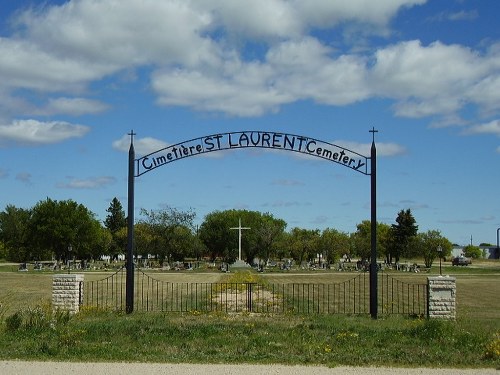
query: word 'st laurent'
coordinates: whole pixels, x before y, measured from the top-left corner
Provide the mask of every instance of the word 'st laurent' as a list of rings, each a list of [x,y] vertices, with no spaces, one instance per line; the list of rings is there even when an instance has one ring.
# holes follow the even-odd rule
[[[180,159],[205,153],[210,152],[232,149],[253,147],[286,150],[327,159],[353,169],[367,175],[367,157],[336,145],[302,136],[281,133],[257,131],[242,131],[244,132],[223,133],[197,138],[167,147],[145,156],[136,160],[136,177],[158,167]]]

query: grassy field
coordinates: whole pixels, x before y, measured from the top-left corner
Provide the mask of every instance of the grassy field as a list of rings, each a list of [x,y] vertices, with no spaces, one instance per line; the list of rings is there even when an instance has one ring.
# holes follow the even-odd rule
[[[496,261],[477,262],[471,267],[454,267],[443,263],[443,273],[457,277],[457,322],[432,321],[391,316],[373,320],[366,316],[284,315],[223,314],[215,313],[135,313],[130,315],[108,312],[85,311],[74,317],[53,316],[50,311],[52,272],[18,272],[15,265],[0,265],[0,358],[83,361],[131,361],[221,363],[264,363],[346,365],[454,367],[500,368],[500,262]],[[273,283],[320,283],[337,282],[353,276],[353,274],[333,271],[308,271],[299,270],[292,272],[266,272],[260,276]],[[229,274],[205,271],[177,272],[155,272],[155,278],[176,282],[217,282]],[[428,273],[414,273],[390,271],[398,279],[414,282],[425,282],[427,277],[440,273],[437,266]],[[98,280],[110,275],[113,271],[85,272],[85,280]]]
[[[472,267],[453,267],[448,263],[443,263],[443,274],[457,277],[457,314],[459,318],[483,319],[489,321],[494,325],[500,321],[500,270],[500,261],[475,261]],[[45,303],[51,300],[52,278],[54,272],[39,271],[17,272],[17,265],[0,263],[0,301],[3,305],[3,313],[12,313],[20,309]],[[308,271],[298,270],[290,272],[278,272],[271,270],[260,275],[266,280],[272,283],[326,283],[339,282],[353,277],[356,273],[331,271]],[[219,282],[225,274],[219,272],[203,271],[170,272],[155,272],[154,277],[160,280],[172,282]],[[395,277],[403,281],[412,282],[426,283],[427,277],[439,274],[439,268],[435,267],[429,272],[414,273],[408,272],[388,271]],[[84,273],[86,281],[99,280],[111,275],[114,271],[93,271]]]

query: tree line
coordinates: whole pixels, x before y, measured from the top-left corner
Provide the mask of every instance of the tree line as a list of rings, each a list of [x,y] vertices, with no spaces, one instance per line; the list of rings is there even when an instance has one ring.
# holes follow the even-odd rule
[[[170,207],[159,210],[141,210],[140,217],[134,225],[135,238],[134,255],[144,257],[153,256],[160,265],[188,259],[217,259],[231,263],[238,257],[238,231],[230,229],[237,226],[240,219],[244,226],[252,229],[245,231],[242,237],[242,253],[245,260],[251,264],[258,258],[262,261],[292,259],[297,262],[320,260],[327,264],[335,263],[346,254],[351,259],[370,259],[371,227],[369,219],[357,224],[355,233],[346,233],[333,228],[320,229],[305,229],[297,227],[287,230],[287,223],[271,214],[245,210],[213,211],[206,216],[199,227],[194,224],[195,214],[192,210],[183,211]],[[69,259],[98,260],[104,255],[113,258],[126,253],[127,241],[127,218],[120,201],[114,197],[107,210],[107,216],[103,222],[98,221],[95,215],[84,206],[72,200],[57,201],[47,198],[29,209],[25,209],[9,205],[0,214],[0,258],[15,262],[54,260],[65,261]],[[430,267],[435,259],[440,256],[447,257],[451,252],[453,245],[436,230],[420,233],[411,209],[398,212],[394,225],[377,223],[377,246],[379,260],[390,264],[397,263],[400,259],[423,258],[426,267]]]

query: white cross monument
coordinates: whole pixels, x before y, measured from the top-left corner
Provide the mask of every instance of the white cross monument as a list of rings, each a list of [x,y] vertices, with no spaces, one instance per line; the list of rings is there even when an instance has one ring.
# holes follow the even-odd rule
[[[242,227],[241,224],[241,217],[239,220],[239,226],[237,227],[229,228],[232,230],[238,230],[239,232],[239,249],[238,260],[241,261],[241,248],[242,234],[242,230],[248,230],[252,228],[246,227]]]

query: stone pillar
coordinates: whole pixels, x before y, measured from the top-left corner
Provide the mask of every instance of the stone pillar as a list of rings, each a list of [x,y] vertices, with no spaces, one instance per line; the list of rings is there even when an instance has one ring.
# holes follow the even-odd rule
[[[53,276],[52,301],[52,308],[54,311],[58,310],[67,311],[71,314],[79,313],[80,303],[83,299],[83,288],[84,274],[57,274]]]
[[[448,276],[438,276],[436,277],[428,277],[428,318],[433,319],[450,319],[454,320],[456,317],[456,278]]]

